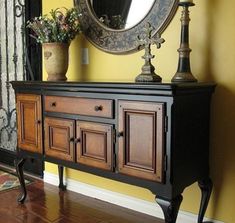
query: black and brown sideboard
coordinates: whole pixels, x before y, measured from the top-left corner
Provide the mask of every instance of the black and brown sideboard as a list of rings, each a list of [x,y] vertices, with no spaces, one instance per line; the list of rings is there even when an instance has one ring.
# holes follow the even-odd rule
[[[212,189],[212,182],[209,177],[209,128],[211,96],[216,86],[212,83],[110,83],[88,82],[84,83],[78,82],[35,82],[13,81],[12,84],[16,94],[17,121],[18,127],[18,144],[16,168],[21,184],[22,193],[17,201],[24,202],[27,193],[24,181],[23,167],[25,160],[41,158],[45,161],[58,164],[60,181],[59,187],[63,189],[63,167],[68,167],[91,173],[96,175],[146,188],[156,195],[156,201],[161,207],[164,213],[166,223],[175,223],[182,198],[182,192],[188,186],[197,181],[202,193],[201,204],[197,222],[202,223]]]

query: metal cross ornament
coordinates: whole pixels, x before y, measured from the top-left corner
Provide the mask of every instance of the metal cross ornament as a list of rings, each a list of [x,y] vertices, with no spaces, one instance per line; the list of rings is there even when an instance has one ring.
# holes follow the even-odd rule
[[[150,23],[147,23],[145,29],[144,28],[145,34],[142,39],[139,35],[138,37],[140,46],[144,46],[145,51],[145,55],[141,58],[148,60],[154,58],[154,55],[151,54],[151,45],[157,44],[156,45],[158,50],[161,46],[161,44],[165,42],[166,41],[162,38],[161,38],[159,33],[156,34],[156,37],[152,37],[152,34],[153,28]]]
[[[145,64],[142,67],[142,73],[135,78],[136,82],[157,82],[161,81],[161,77],[156,74],[155,74],[154,70],[155,70],[154,66],[151,63],[151,58],[152,60],[155,56],[151,54],[151,45],[157,44],[156,45],[158,50],[161,46],[161,44],[165,42],[166,41],[162,38],[161,37],[159,33],[156,34],[156,36],[152,36],[152,31],[154,30],[150,23],[147,23],[145,28],[144,30],[145,32],[142,38],[139,35],[138,38],[139,47],[143,46],[145,51],[145,54],[141,57],[145,60]]]

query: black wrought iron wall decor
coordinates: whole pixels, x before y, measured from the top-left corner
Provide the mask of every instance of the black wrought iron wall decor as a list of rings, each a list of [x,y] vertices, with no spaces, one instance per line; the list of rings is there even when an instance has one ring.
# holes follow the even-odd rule
[[[0,109],[2,106],[2,96],[1,98],[2,92],[2,88],[1,90],[2,83],[1,79],[2,67],[2,59],[1,50],[2,52],[1,47],[1,37],[0,39]],[[0,37],[1,35],[1,27],[0,29]],[[0,24],[1,26],[1,22]]]
[[[26,0],[0,0],[0,149],[15,151],[17,141],[16,126],[15,96],[9,81],[18,80],[28,80],[30,76],[29,73],[29,62],[33,62],[32,58],[36,61],[37,66],[41,66],[39,58],[40,56],[27,55],[26,52],[28,39],[26,37],[25,26],[25,22],[33,13],[34,17],[40,8],[41,0],[34,1]],[[32,11],[33,5],[34,3],[34,8]]]
[[[12,80],[26,80],[25,63],[25,54],[24,50],[25,42],[24,33],[22,29],[22,25],[24,24],[24,1],[22,0],[13,1],[1,0],[0,3],[1,27],[0,25],[1,47],[1,68],[0,72],[1,86],[0,85],[1,92],[0,99],[1,103],[0,112],[0,148],[11,150],[15,150],[17,138],[16,133],[16,126],[15,107],[14,105],[15,101],[15,97],[12,89],[9,83]]]

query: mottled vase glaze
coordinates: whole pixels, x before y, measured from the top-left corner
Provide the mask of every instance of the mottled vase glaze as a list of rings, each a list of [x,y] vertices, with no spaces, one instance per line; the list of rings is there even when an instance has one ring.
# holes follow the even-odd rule
[[[67,80],[66,73],[68,69],[68,58],[69,44],[63,43],[45,43],[43,44],[44,56],[44,62],[46,71],[48,75],[47,81],[65,81]]]

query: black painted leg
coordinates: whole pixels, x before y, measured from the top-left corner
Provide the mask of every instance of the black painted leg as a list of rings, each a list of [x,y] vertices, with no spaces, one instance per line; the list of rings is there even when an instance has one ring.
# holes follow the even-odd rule
[[[201,190],[201,201],[199,213],[198,218],[198,223],[202,223],[209,201],[212,190],[213,184],[210,178],[206,180],[198,181],[198,184]]]
[[[23,166],[26,160],[26,159],[23,158],[19,160],[15,160],[15,163],[17,175],[20,183],[21,189],[21,193],[18,197],[18,202],[23,203],[25,201],[27,194],[25,183],[23,171]]]
[[[63,182],[63,173],[64,167],[62,165],[58,165],[59,180],[59,188],[64,191],[65,189],[66,191],[66,187]]]
[[[165,223],[175,223],[176,221],[179,209],[181,203],[183,198],[182,195],[180,195],[178,196],[172,200],[168,201],[169,200],[165,200],[158,198],[156,198],[156,202],[159,204],[163,211],[165,219]]]

